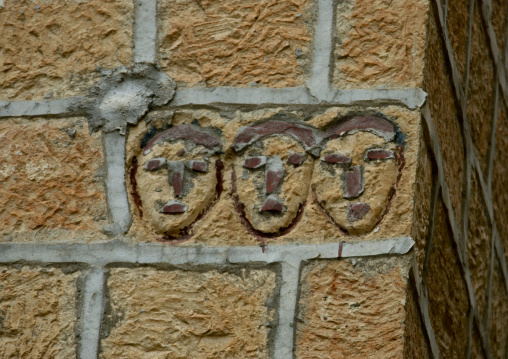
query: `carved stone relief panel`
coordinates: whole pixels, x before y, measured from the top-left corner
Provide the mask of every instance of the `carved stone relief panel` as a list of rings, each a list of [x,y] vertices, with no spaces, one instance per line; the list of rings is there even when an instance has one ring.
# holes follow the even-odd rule
[[[134,222],[128,235],[139,241],[153,240],[180,243],[216,245],[243,245],[279,243],[316,243],[383,238],[410,235],[412,222],[411,202],[415,173],[413,164],[416,160],[420,118],[418,112],[392,106],[384,109],[332,108],[308,114],[304,111],[279,109],[225,113],[213,109],[164,111],[149,114],[146,120],[129,129],[127,145],[127,180]]]

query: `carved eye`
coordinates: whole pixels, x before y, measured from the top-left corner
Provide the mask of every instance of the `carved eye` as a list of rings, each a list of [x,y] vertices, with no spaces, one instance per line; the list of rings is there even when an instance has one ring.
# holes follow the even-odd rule
[[[255,157],[250,157],[246,159],[245,160],[243,166],[244,167],[250,169],[256,169],[261,167],[265,165],[267,160],[266,156],[259,156]]]
[[[206,161],[188,160],[190,161],[186,161],[186,167],[190,170],[198,172],[203,172],[201,173],[207,172],[208,168],[208,164]]]
[[[366,156],[367,160],[385,160],[395,158],[395,154],[394,151],[390,150],[380,149],[373,149],[366,151]]]
[[[296,167],[300,166],[305,160],[306,158],[304,154],[303,154],[294,153],[290,154],[287,160],[287,162],[291,164]]]
[[[333,164],[350,164],[351,162],[351,158],[342,154],[338,153],[331,153],[333,154],[326,155],[322,160],[322,161]]]
[[[157,170],[162,167],[166,164],[166,159],[164,158],[155,158],[145,163],[144,169],[149,171],[153,171]]]

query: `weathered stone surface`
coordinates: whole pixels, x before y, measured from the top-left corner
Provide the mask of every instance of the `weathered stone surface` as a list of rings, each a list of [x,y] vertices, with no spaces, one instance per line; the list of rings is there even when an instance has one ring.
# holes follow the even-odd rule
[[[426,282],[428,290],[430,319],[441,354],[446,352],[448,357],[461,358],[466,357],[466,347],[468,332],[468,320],[467,315],[469,307],[466,285],[461,275],[459,259],[457,255],[447,217],[447,213],[442,200],[437,204],[436,221],[429,267]]]
[[[420,137],[419,159],[418,160],[416,176],[416,184],[413,214],[413,226],[411,232],[411,236],[415,242],[414,248],[421,277],[425,258],[425,248],[429,229],[432,189],[435,181],[437,181],[437,171],[434,170],[431,154],[427,142],[422,133]]]
[[[89,134],[86,120],[82,118],[70,118],[68,119],[7,119],[0,122],[0,196],[0,241],[19,241],[65,239],[74,237],[100,239],[101,235],[99,231],[106,220],[107,208],[103,184],[100,177],[103,160],[101,138],[99,134]]]
[[[100,78],[96,68],[110,68],[130,64],[132,57],[133,0],[110,1],[86,1],[74,0],[63,2],[56,0],[5,0],[5,7],[0,8],[0,46],[3,55],[0,68],[1,99],[34,99],[63,97],[83,94],[89,86]]]
[[[483,170],[485,171],[490,141],[490,132],[493,113],[494,90],[495,86],[494,81],[494,64],[490,56],[490,51],[488,45],[488,39],[482,24],[481,9],[476,5],[474,14],[473,23],[471,45],[471,63],[469,73],[468,94],[468,98],[466,111],[471,128],[471,135],[478,158]]]
[[[428,94],[427,100],[441,146],[445,178],[450,191],[455,217],[460,220],[462,213],[462,199],[464,168],[464,160],[465,148],[458,117],[458,112],[451,81],[451,76],[448,71],[442,46],[442,42],[436,24],[437,15],[433,10],[429,17],[427,43],[425,58],[424,79],[423,88]]]
[[[448,2],[448,8],[446,22],[448,28],[448,32],[457,68],[462,79],[464,80],[466,64],[466,52],[469,16],[469,0],[457,0]]]
[[[491,19],[492,23],[496,36],[499,51],[502,54],[504,53],[504,46],[506,39],[506,31],[507,11],[508,1],[504,0],[491,1]],[[501,57],[503,60],[505,57],[503,54]]]
[[[424,333],[424,327],[423,322],[419,313],[416,290],[414,287],[414,283],[410,280],[410,284],[407,290],[405,309],[406,316],[405,317],[404,348],[404,358],[409,359],[420,359],[431,358],[430,352]]]
[[[425,45],[426,29],[425,29],[428,1],[424,0],[397,0],[388,2],[380,0],[349,0],[338,2],[336,10],[336,40],[334,53],[335,59],[333,78],[333,85],[342,88],[363,88],[383,86],[390,87],[420,87],[422,82],[423,56]]]
[[[499,103],[495,153],[493,169],[493,182],[492,195],[494,211],[494,215],[499,234],[504,244],[505,256],[508,263],[508,221],[505,219],[508,218],[508,190],[508,169],[505,160],[508,156],[508,110],[501,96]]]
[[[267,244],[336,242],[339,237],[346,241],[367,240],[411,235],[413,223],[413,198],[420,127],[420,113],[395,106],[381,107],[336,107],[314,112],[310,110],[290,110],[278,108],[252,111],[245,110],[223,111],[208,109],[186,109],[153,112],[148,117],[151,122],[142,121],[135,127],[131,127],[128,135],[126,164],[129,199],[133,215],[133,224],[128,234],[135,241],[170,240],[174,243],[185,240],[187,244],[226,245],[254,245],[260,242]],[[381,222],[370,232],[359,236],[346,236],[330,219],[315,201],[309,188],[310,180],[307,162],[322,161],[314,157],[291,136],[270,136],[264,138],[273,154],[279,155],[287,173],[279,185],[281,192],[290,193],[297,206],[306,202],[292,227],[282,233],[253,231],[246,218],[240,216],[233,197],[235,191],[232,178],[233,166],[236,174],[236,192],[240,191],[245,204],[253,200],[258,188],[238,185],[246,171],[259,172],[261,189],[265,190],[265,170],[267,157],[258,164],[249,162],[247,167],[254,165],[254,169],[245,168],[245,160],[239,162],[239,154],[231,146],[241,127],[275,118],[283,119],[291,117],[294,122],[319,129],[325,129],[337,119],[352,114],[365,113],[369,115],[383,114],[394,122],[404,135],[404,163],[395,193]],[[222,188],[221,194],[211,208],[203,212],[189,228],[188,235],[163,239],[142,212],[145,205],[133,194],[135,185],[139,188],[140,184],[132,180],[133,160],[154,135],[167,129],[169,125],[178,125],[191,123],[204,129],[213,127],[219,130],[224,154],[219,156],[224,165],[222,179],[215,188]],[[297,166],[288,162],[291,151],[304,156],[304,162]],[[152,181],[149,190],[150,194],[161,195],[165,188]],[[160,173],[160,183],[169,188],[167,193],[171,194],[167,175]],[[155,175],[159,170],[151,171],[142,169],[146,164],[138,162],[138,170]],[[248,158],[261,158],[267,154],[257,153]],[[292,204],[282,203],[289,212]],[[307,173],[303,180],[298,174],[302,171]],[[214,189],[210,186],[203,196]],[[266,198],[258,204],[262,207]],[[160,154],[153,153],[155,160]],[[285,198],[276,193],[280,200]],[[178,156],[179,148],[174,153]]]
[[[487,358],[485,354],[482,346],[481,337],[477,327],[475,323],[472,330],[471,339],[471,357],[480,359]]]
[[[62,270],[45,268],[25,267],[10,268],[6,266],[0,266],[0,358],[47,358],[64,359],[76,357],[75,323],[76,319],[76,281],[78,273],[65,274]]]
[[[478,312],[484,322],[486,322],[487,306],[488,308],[487,297],[489,274],[489,269],[491,261],[491,240],[492,228],[488,216],[479,181],[475,175],[472,175],[472,183],[470,205],[468,216],[468,233],[467,246],[468,264],[477,303]]]
[[[159,61],[164,71],[176,80],[179,86],[241,86],[258,85],[272,87],[302,86],[308,77],[313,48],[311,42],[313,35],[315,2],[308,0],[299,0],[288,2],[280,2],[272,0],[254,1],[229,0],[218,2],[206,0],[202,1],[184,0],[180,1],[164,0],[159,3],[158,13],[159,41]]]
[[[489,338],[493,356],[495,358],[505,358],[508,353],[508,329],[506,325],[508,322],[508,291],[505,285],[504,278],[502,274],[499,262],[496,257],[495,262],[493,276],[491,300],[491,312],[489,334]]]
[[[404,350],[404,327],[408,264],[405,259],[394,258],[364,259],[366,258],[334,261],[314,261],[303,269],[296,333],[296,349],[295,356],[300,359],[305,358],[333,358],[374,357],[383,358],[402,357]]]
[[[106,316],[106,333],[101,342],[101,358],[137,358],[141,357],[166,358],[269,358],[268,342],[276,317],[275,311],[276,303],[274,290],[276,285],[276,275],[272,270],[256,269],[239,269],[237,273],[221,272],[214,270],[203,272],[193,272],[186,270],[159,270],[152,268],[111,269],[111,274],[107,282],[111,311]]]

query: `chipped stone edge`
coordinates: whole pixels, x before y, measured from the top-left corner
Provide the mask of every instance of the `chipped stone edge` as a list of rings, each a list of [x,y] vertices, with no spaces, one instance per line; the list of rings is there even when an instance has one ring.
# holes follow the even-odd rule
[[[84,292],[83,297],[82,320],[81,336],[79,348],[79,359],[94,359],[98,357],[100,334],[100,330],[104,308],[104,269],[101,267],[94,267],[89,270],[85,276]]]
[[[156,64],[156,59],[157,26],[156,12],[157,8],[157,0],[135,0],[134,4],[135,8],[134,43],[134,61],[137,63],[143,63]]]

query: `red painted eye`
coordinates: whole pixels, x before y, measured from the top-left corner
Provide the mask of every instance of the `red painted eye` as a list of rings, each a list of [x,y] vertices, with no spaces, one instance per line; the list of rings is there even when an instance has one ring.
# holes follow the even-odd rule
[[[290,154],[287,161],[296,167],[300,166],[305,160],[305,155],[296,153],[291,153],[293,154]]]
[[[256,169],[261,167],[265,165],[266,163],[266,156],[258,156],[256,157],[251,157],[246,159],[243,165],[243,167],[250,169]]]
[[[156,159],[149,160],[149,161],[145,163],[144,169],[149,171],[153,171],[157,170],[166,164],[166,159],[164,158],[154,158]]]
[[[208,166],[207,162],[203,161],[189,160],[191,161],[187,161],[186,164],[187,168],[193,171],[200,172],[207,172],[208,168]]]
[[[366,156],[368,160],[384,160],[388,159],[395,158],[395,154],[394,151],[381,149],[373,149],[367,151]]]
[[[324,162],[335,164],[347,164],[351,163],[351,158],[347,156],[343,155],[339,153],[334,153],[332,154],[326,155],[323,159]]]

